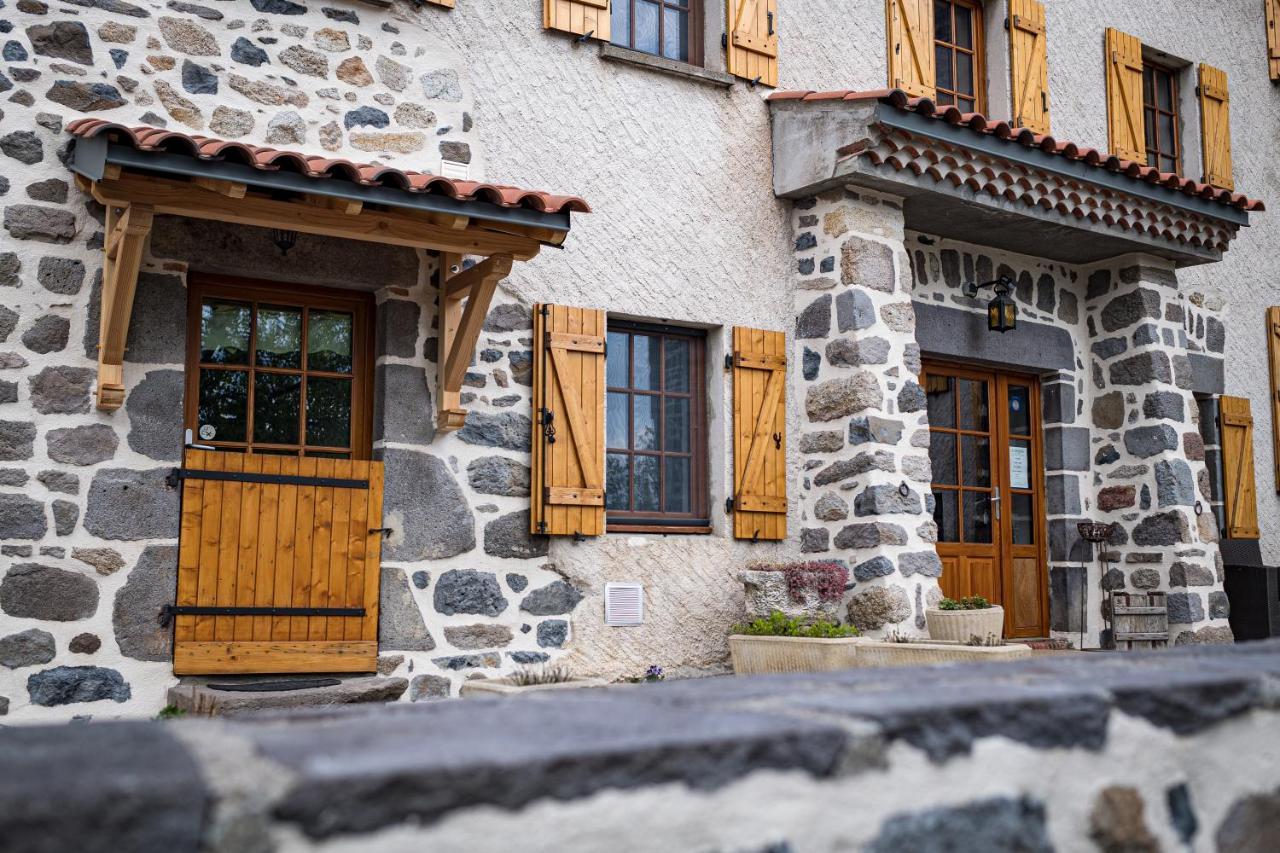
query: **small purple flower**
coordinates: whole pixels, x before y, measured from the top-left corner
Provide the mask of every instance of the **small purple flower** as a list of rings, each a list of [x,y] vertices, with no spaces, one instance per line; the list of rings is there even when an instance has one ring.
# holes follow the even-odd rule
[[[646,671],[645,675],[645,679],[649,681],[657,681],[665,679],[664,672],[662,667],[657,665],[650,665]]]

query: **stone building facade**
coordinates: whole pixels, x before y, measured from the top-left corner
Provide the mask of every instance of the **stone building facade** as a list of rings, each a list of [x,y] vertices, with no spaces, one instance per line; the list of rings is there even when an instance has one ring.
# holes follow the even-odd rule
[[[698,72],[544,29],[538,0],[460,0],[456,6],[243,0],[191,3],[20,0],[0,9],[0,206],[0,711],[17,720],[156,713],[173,682],[169,634],[156,617],[177,583],[178,496],[164,481],[182,454],[188,274],[214,274],[373,293],[377,302],[372,450],[386,465],[379,672],[410,677],[408,701],[454,694],[463,679],[546,660],[617,679],[655,664],[682,675],[723,669],[727,628],[742,616],[740,569],[750,561],[832,556],[849,564],[848,618],[868,631],[922,632],[924,608],[941,594],[922,359],[935,356],[1017,366],[1040,377],[1044,442],[1046,583],[1050,632],[1096,647],[1103,629],[1101,589],[1169,591],[1175,643],[1229,640],[1222,572],[1212,505],[1213,395],[1253,397],[1263,556],[1275,563],[1276,541],[1258,306],[1273,298],[1275,223],[1259,212],[1216,263],[1186,266],[1138,246],[1100,261],[1067,263],[919,228],[897,194],[865,187],[776,195],[781,160],[770,138],[781,109],[766,90],[725,74],[717,4],[706,0],[703,65]],[[428,252],[305,235],[283,256],[264,228],[158,216],[144,256],[125,358],[125,407],[111,414],[94,408],[105,212],[75,185],[66,124],[87,116],[304,152],[584,195],[593,212],[576,216],[566,245],[516,267],[499,289],[463,384],[464,428],[437,431],[437,257]],[[532,305],[542,302],[607,309],[612,317],[690,325],[706,330],[708,535],[614,533],[584,541],[528,534],[532,396]],[[1190,25],[1178,0],[1125,9],[1093,1],[1046,3],[1054,134],[1105,150],[1107,143],[1102,31],[1123,26],[1171,55],[1226,68],[1231,81],[1236,186],[1269,202],[1280,184],[1266,166],[1280,104],[1262,56],[1221,47],[1263,38],[1261,4],[1234,0],[1213,20]],[[735,540],[723,504],[732,494],[733,401],[723,364],[735,325],[787,332],[788,539],[776,543]],[[882,89],[886,80],[884,3],[861,0],[841,7],[780,9],[779,90]],[[952,324],[982,316],[960,285],[1006,271],[1015,281],[1022,336],[953,336]],[[645,624],[612,628],[602,618],[604,585],[613,580],[645,584]],[[1004,3],[988,2],[989,115],[1008,114],[1001,27]],[[1073,531],[1080,519],[1118,521],[1107,574]],[[1184,173],[1200,174],[1193,113],[1186,112]]]

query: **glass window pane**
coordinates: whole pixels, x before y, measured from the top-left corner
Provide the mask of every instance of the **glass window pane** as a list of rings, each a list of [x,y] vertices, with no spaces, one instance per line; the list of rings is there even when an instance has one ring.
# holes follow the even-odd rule
[[[690,480],[691,460],[687,457],[665,457],[664,461],[665,469],[665,485],[664,512],[687,513],[691,512],[691,499]]]
[[[659,496],[659,456],[634,456],[634,501],[633,510],[640,512],[656,512],[660,509]]]
[[[947,376],[927,375],[926,380],[927,408],[928,421],[931,426],[952,428],[956,427],[955,404],[955,378]]]
[[[944,106],[954,105],[956,102],[954,94],[939,90],[936,94],[936,101],[937,105]]]
[[[1159,119],[1159,130],[1161,146],[1162,153],[1171,153],[1175,152],[1174,120],[1172,116],[1167,114],[1160,114]]]
[[[956,435],[950,433],[932,432],[930,436],[930,447],[929,452],[932,470],[932,482],[940,484],[957,485],[956,454]]]
[[[967,430],[984,431],[989,430],[988,389],[988,383],[980,380],[963,379],[959,379],[959,399],[960,427]]]
[[[352,372],[352,318],[350,314],[336,312],[312,310],[309,315],[307,369],[315,371],[346,373]]]
[[[678,9],[666,8],[664,12],[663,27],[663,55],[669,59],[684,61],[688,59],[688,13]]]
[[[628,435],[629,395],[610,391],[607,395],[606,413],[607,429],[607,446],[613,448],[628,449]]]
[[[299,412],[301,404],[301,392],[302,380],[301,375],[256,373],[254,383],[254,417],[253,438],[254,442],[277,444],[299,444]]]
[[[961,439],[961,445],[963,485],[969,486],[988,487],[991,482],[990,443],[988,437],[982,436],[963,435]]]
[[[956,104],[961,111],[967,113],[975,112],[975,101],[970,98],[959,98],[956,102]]]
[[[955,55],[956,63],[956,90],[965,95],[973,95],[975,91],[975,73],[973,55],[957,51]]]
[[[658,390],[661,373],[661,348],[660,343],[661,339],[646,335],[637,334],[632,337],[634,352],[633,387],[648,390]]]
[[[933,516],[938,528],[938,538],[940,542],[959,542],[958,491],[941,490],[934,493],[935,505]]]
[[[934,7],[935,25],[935,39],[948,42],[952,42],[951,21],[951,3],[944,0],[935,0]]]
[[[936,85],[938,89],[954,90],[952,70],[952,50],[942,45],[935,45]]]
[[[635,0],[635,15],[634,48],[648,53],[659,54],[658,33],[658,4],[644,0]]]
[[[954,28],[955,44],[967,48],[973,48],[973,35],[972,31],[973,23],[971,9],[957,4],[954,8],[955,17]]]
[[[1033,495],[1029,494],[1014,493],[1010,496],[1012,505],[1012,540],[1014,545],[1035,545],[1033,517]]]
[[[239,371],[203,370],[200,375],[197,421],[197,435],[199,440],[210,441],[245,441],[247,431],[248,373]]]
[[[308,378],[307,387],[307,409],[306,444],[338,447],[350,447],[351,401],[351,380],[319,378]]]
[[[631,43],[630,38],[630,2],[616,2],[612,4],[611,17],[611,41],[616,44],[629,47]]]
[[[690,360],[689,355],[690,345],[687,340],[679,338],[665,338],[664,343],[664,387],[666,391],[679,392],[688,392],[690,388]]]
[[[1159,160],[1159,167],[1162,172],[1177,172],[1178,170],[1177,164],[1175,159],[1171,157],[1161,157]]]
[[[607,384],[611,387],[628,387],[629,335],[619,332],[608,332],[607,337],[607,356],[606,360]]]
[[[659,397],[655,395],[636,395],[632,397],[633,419],[633,441],[632,448],[639,450],[659,450],[658,428]]]
[[[625,510],[629,509],[629,497],[630,487],[628,469],[628,458],[625,454],[609,453],[607,457],[606,470],[606,509]]]
[[[1156,92],[1158,100],[1158,104],[1162,110],[1173,112],[1173,79],[1172,75],[1164,73],[1157,73],[1156,78]]]
[[[1144,132],[1146,147],[1150,149],[1157,149],[1155,112],[1152,108],[1145,110]]]
[[[255,363],[260,366],[298,369],[302,367],[301,348],[301,309],[281,307],[260,307],[257,313],[257,333],[255,343]]]
[[[690,425],[689,398],[665,398],[663,441],[663,449],[672,452],[690,452]]]
[[[201,305],[201,361],[205,363],[222,364],[247,364],[251,324],[251,307],[243,304],[210,300]]]
[[[986,492],[963,491],[963,541],[970,543],[992,543],[992,525],[990,495]]]
[[[1146,66],[1143,70],[1143,99],[1145,104],[1154,104],[1155,102],[1153,77],[1154,73],[1152,68]]]
[[[1031,429],[1031,420],[1030,389],[1026,386],[1008,385],[1009,433],[1016,435],[1030,435]]]

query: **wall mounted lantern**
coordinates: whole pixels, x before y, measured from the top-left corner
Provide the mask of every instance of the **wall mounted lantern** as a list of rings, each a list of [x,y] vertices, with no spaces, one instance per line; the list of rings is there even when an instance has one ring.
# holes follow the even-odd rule
[[[980,284],[966,283],[962,288],[963,294],[973,299],[981,288],[992,287],[995,295],[987,307],[988,330],[1003,333],[1016,329],[1017,307],[1010,296],[1016,283],[1007,276],[1002,276],[998,279]]]
[[[298,231],[277,228],[272,230],[272,241],[281,251],[283,256],[287,257],[288,251],[295,246],[298,238]]]

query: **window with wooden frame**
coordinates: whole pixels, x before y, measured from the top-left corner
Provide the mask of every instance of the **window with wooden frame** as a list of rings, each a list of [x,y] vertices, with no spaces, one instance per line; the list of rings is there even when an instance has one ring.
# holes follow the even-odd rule
[[[609,531],[707,532],[709,528],[705,412],[705,332],[696,329],[609,320],[606,355],[606,510]]]
[[[1144,114],[1146,163],[1164,172],[1181,173],[1180,119],[1177,71],[1156,63],[1143,61],[1143,108]]]
[[[954,105],[966,112],[980,112],[985,110],[984,28],[982,4],[976,0],[934,0],[935,101],[940,105]]]
[[[661,57],[694,65],[702,65],[702,43],[703,35],[702,0],[613,0],[611,14],[611,40],[613,44]]]
[[[188,342],[184,422],[195,443],[225,451],[342,459],[369,459],[371,455],[372,335],[373,296],[319,288],[298,288],[278,284],[252,283],[224,277],[193,276],[189,287]]]

